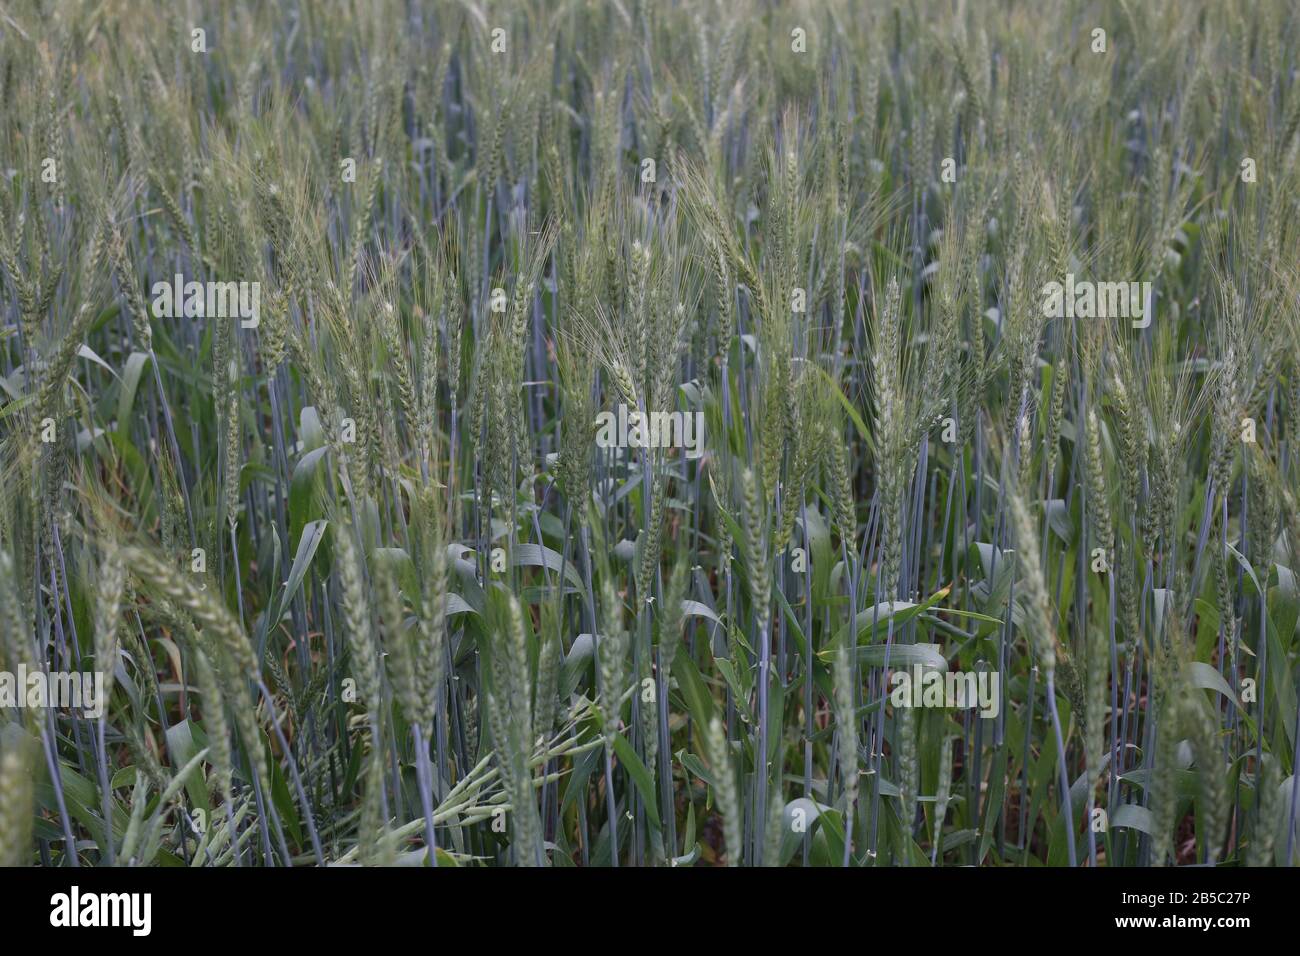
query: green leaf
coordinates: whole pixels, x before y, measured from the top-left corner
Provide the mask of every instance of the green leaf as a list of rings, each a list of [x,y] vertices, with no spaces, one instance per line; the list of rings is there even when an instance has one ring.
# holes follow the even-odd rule
[[[890,668],[918,665],[931,670],[948,671],[948,664],[938,644],[921,644],[905,645],[896,643],[891,646],[880,644],[857,647],[857,658],[859,663],[871,666],[885,666],[887,656]]]
[[[305,525],[285,587],[275,598],[263,619],[260,637],[264,637],[279,621],[301,585],[313,558],[324,536],[329,521],[321,519]]]
[[[1070,513],[1063,499],[1050,499],[1045,502],[1045,512],[1047,521],[1050,528],[1067,547],[1072,543],[1074,530]]]
[[[300,413],[300,425],[299,430],[303,451],[308,452],[323,447],[325,443],[325,435],[316,409],[312,406],[305,406]]]
[[[117,374],[113,368],[106,362],[92,349],[87,345],[83,343],[78,348],[77,355],[99,365],[109,372],[115,378],[117,378]]]
[[[1006,789],[1006,775],[1008,756],[1007,747],[1002,747],[997,750],[993,766],[990,771],[989,782],[990,791],[984,804],[985,810],[984,818],[980,830],[980,839],[977,862],[983,864],[997,829],[997,823],[1001,816]]]
[[[855,627],[858,643],[862,643],[865,635],[866,641],[870,642],[876,631],[886,630],[892,618],[896,630],[908,621],[934,606],[949,593],[950,588],[944,587],[931,596],[923,603],[904,601],[882,602],[858,612],[855,618]],[[835,636],[819,655],[828,660],[835,649],[841,646],[848,640],[849,630],[846,624],[838,630]]]
[[[589,665],[594,655],[594,641],[592,635],[588,633],[577,635],[564,660],[562,685],[566,696],[571,696],[576,690],[586,669]]]
[[[780,851],[780,860],[782,865],[788,864],[801,845],[804,838],[804,831],[811,835],[823,813],[832,809],[807,797],[799,797],[787,802],[783,811],[782,843]]]
[[[267,752],[267,759],[271,780],[271,794],[273,802],[289,835],[300,848],[303,844],[303,837],[297,809],[284,774],[270,749],[265,733],[258,732]]]
[[[386,574],[397,578],[400,590],[408,598],[414,600],[420,594],[418,576],[413,562],[406,550],[399,547],[374,548],[371,554],[374,573]]]
[[[573,561],[566,561],[561,554],[551,549],[535,543],[521,543],[513,546],[511,561],[514,566],[543,566],[557,574],[563,566],[565,580],[580,590],[583,588],[583,582]]]
[[[321,466],[328,449],[321,447],[307,453],[295,466],[291,481],[288,499],[288,512],[291,544],[298,540],[298,535],[308,522],[323,515],[319,492],[323,488],[322,477],[323,470]]]
[[[144,368],[149,361],[148,353],[132,352],[127,359],[119,388],[117,414],[117,431],[124,435],[129,434],[132,410]]]
[[[837,399],[854,425],[860,437],[869,447],[874,448],[873,438],[861,416],[854,405],[844,394],[838,383],[818,364],[812,362],[811,367],[817,370],[831,387],[832,393]]]
[[[1243,554],[1230,544],[1225,544],[1226,549],[1230,552],[1251,580],[1255,587],[1255,594],[1263,594],[1264,590],[1251,563]]]
[[[741,713],[742,720],[746,723],[752,722],[753,716],[746,703],[749,696],[750,686],[740,675],[729,659],[717,656],[714,661],[715,665],[730,688],[734,701],[734,705]],[[740,672],[747,677],[749,673],[749,668],[743,668]]]
[[[714,714],[714,710],[712,698],[690,655],[685,653],[679,653],[674,660],[673,673],[677,680],[679,689],[686,701],[688,709],[697,726],[696,730],[701,732],[709,726]]]
[[[621,764],[627,771],[642,798],[642,805],[652,826],[657,830],[661,828],[657,807],[658,798],[655,792],[654,779],[623,735],[616,733],[613,737],[613,748]]]
[[[167,747],[179,767],[189,763],[197,752],[207,746],[206,736],[202,741],[196,738],[194,725],[188,719],[172,725],[166,732]],[[210,805],[210,796],[202,774],[194,773],[186,781],[186,793],[193,807],[207,809]]]
[[[691,600],[682,600],[683,613],[687,617],[695,616],[704,618],[720,625],[722,623],[720,617],[710,608],[706,605],[697,601]]]
[[[1109,825],[1110,829],[1119,828],[1128,828],[1135,829],[1149,836],[1155,836],[1154,818],[1150,810],[1138,804],[1128,803],[1119,806],[1109,815]]]
[[[1212,690],[1222,695],[1235,705],[1240,708],[1240,704],[1232,690],[1222,675],[1212,666],[1203,662],[1196,661],[1188,665],[1189,680],[1197,688]]]
[[[706,784],[711,790],[717,786],[711,771],[697,755],[684,751],[679,751],[676,756],[679,762],[688,770]]]

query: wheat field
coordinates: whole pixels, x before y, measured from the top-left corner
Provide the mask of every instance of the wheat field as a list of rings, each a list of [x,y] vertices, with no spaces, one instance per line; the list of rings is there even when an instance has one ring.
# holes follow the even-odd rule
[[[1288,0],[1237,5],[1200,0],[935,0],[882,4],[686,0],[157,2],[13,0],[0,7],[0,866],[1038,867],[1289,866],[1299,861],[1300,377],[1300,15]]]

